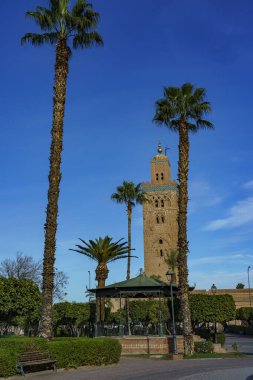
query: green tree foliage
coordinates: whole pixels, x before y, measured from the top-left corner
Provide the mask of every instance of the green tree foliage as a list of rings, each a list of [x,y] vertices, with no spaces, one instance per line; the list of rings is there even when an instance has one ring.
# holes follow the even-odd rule
[[[37,286],[33,281],[24,279],[20,280],[12,278],[7,279],[3,278],[0,278],[0,321],[3,331],[7,331],[9,326],[17,324],[17,318],[23,317],[28,320],[37,319],[41,300],[41,295]]]
[[[31,280],[37,284],[40,290],[42,289],[42,260],[35,261],[33,257],[25,255],[21,252],[17,252],[15,259],[6,259],[0,262],[0,277],[8,278],[25,279]],[[68,282],[68,276],[64,272],[59,270],[55,267],[54,276],[54,283],[53,294],[54,300],[62,301],[67,293],[65,293]]]
[[[63,334],[70,336],[79,336],[83,334],[86,326],[91,323],[95,323],[95,317],[96,307],[95,303],[87,303],[65,302],[54,304],[53,311],[53,322],[55,333],[61,328]]]
[[[107,265],[109,263],[120,259],[127,258],[128,248],[127,242],[120,240],[113,242],[111,237],[105,236],[104,238],[98,237],[100,238],[94,240],[89,240],[89,242],[79,239],[84,245],[76,245],[77,249],[69,249],[72,251],[80,253],[97,262],[96,275],[96,279],[98,282],[98,287],[103,287],[108,276],[109,271]],[[104,322],[105,318],[105,301],[103,297],[101,297],[97,300],[98,316],[98,320]]]
[[[148,299],[150,300],[135,300],[129,302],[129,312],[130,318],[132,322],[141,322],[146,325],[150,323],[154,324],[159,323],[161,318],[161,322],[166,322],[170,318],[170,314],[168,304],[168,300],[161,299],[161,315],[160,317],[159,312],[160,308],[158,300]],[[126,319],[126,311],[122,309],[110,314],[111,321],[118,323],[125,323]]]
[[[133,322],[136,321],[140,321],[146,324],[151,323],[157,323],[160,321],[159,310],[160,310],[159,305],[159,301],[150,299],[148,300],[143,300],[131,301],[129,304],[130,313],[130,317]],[[168,301],[166,300],[161,300],[161,321],[166,321],[170,318],[168,307]]]
[[[189,298],[192,322],[195,326],[200,323],[204,322],[208,323],[209,322],[215,323],[216,322],[223,323],[235,319],[236,313],[235,304],[232,295],[217,295],[195,294],[190,294]]]
[[[242,307],[236,310],[236,319],[246,322],[250,326],[252,326],[253,322],[253,307]]]
[[[246,286],[242,283],[238,283],[236,286],[236,289],[244,289],[245,287]]]

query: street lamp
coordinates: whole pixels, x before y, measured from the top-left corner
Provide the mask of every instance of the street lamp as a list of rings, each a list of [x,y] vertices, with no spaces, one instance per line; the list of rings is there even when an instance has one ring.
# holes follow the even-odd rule
[[[175,324],[174,307],[173,291],[172,286],[172,276],[175,274],[173,270],[171,269],[169,269],[166,274],[166,276],[168,280],[170,283],[170,288],[171,302],[172,318],[173,336],[173,354],[177,355],[177,349],[176,332]]]
[[[248,266],[248,284],[249,296],[250,308],[251,306],[251,293],[250,284],[249,271],[251,267],[252,266]]]
[[[217,324],[215,320],[214,324],[215,323],[214,339],[214,343],[218,343],[217,336]],[[217,288],[215,284],[213,283],[210,289],[212,293],[212,295],[215,295],[217,290]]]

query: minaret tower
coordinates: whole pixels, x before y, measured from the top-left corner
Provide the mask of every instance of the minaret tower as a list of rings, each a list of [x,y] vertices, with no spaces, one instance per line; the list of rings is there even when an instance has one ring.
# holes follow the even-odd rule
[[[177,250],[177,240],[178,226],[177,222],[178,210],[177,184],[175,180],[172,181],[170,177],[170,163],[167,156],[163,154],[160,142],[158,145],[158,153],[151,161],[151,182],[142,183],[144,192],[147,194],[148,201],[143,203],[143,222],[144,244],[144,270],[147,277],[152,275],[159,276],[162,280],[166,280],[166,274],[168,267],[164,260],[171,250]]]

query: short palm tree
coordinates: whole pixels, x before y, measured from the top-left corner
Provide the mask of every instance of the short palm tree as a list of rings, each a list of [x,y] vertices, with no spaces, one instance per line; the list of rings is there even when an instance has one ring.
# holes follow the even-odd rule
[[[79,239],[84,245],[76,245],[77,249],[71,249],[69,250],[83,254],[98,263],[96,270],[96,279],[98,282],[98,287],[105,287],[105,282],[108,277],[109,270],[108,269],[107,264],[114,261],[128,257],[128,246],[126,242],[121,239],[115,242],[112,242],[112,238],[108,236],[103,237],[105,238],[98,237],[100,238],[94,240],[89,240],[89,242],[86,242],[80,238]],[[98,306],[98,312],[99,320],[103,322],[104,320],[104,299],[100,299],[100,303]]]
[[[176,277],[177,259],[178,254],[177,250],[173,249],[171,249],[167,254],[167,255],[164,260],[165,260],[166,264],[168,265],[168,269],[173,269],[171,270],[175,273],[172,276],[172,282],[176,282]]]
[[[127,277],[126,275],[127,280],[130,279],[130,274],[131,252],[131,233],[132,215],[132,211],[134,207],[138,204],[143,204],[147,200],[145,193],[142,189],[141,182],[135,186],[133,182],[123,181],[122,185],[117,187],[117,192],[112,194],[111,199],[121,204],[123,203],[127,206],[128,226],[128,245],[129,249],[128,253],[127,272]]]
[[[34,33],[28,33],[23,36],[21,40],[22,45],[26,42],[36,46],[48,43],[56,46],[56,56],[54,86],[53,111],[53,118],[51,134],[52,138],[51,143],[48,199],[46,220],[45,227],[45,237],[43,271],[43,279],[42,310],[39,335],[47,338],[52,335],[52,309],[54,274],[54,269],[56,238],[58,207],[59,188],[61,177],[61,173],[60,169],[63,138],[63,126],[65,107],[66,89],[70,55],[71,51],[69,44],[71,40],[73,48],[84,48],[102,44],[102,38],[95,30],[97,26],[99,18],[99,14],[93,10],[92,5],[83,0],[77,0],[70,11],[70,0],[49,0],[49,9],[38,5],[35,11],[28,11],[27,15],[35,21],[43,32],[42,34]]]
[[[192,354],[193,350],[192,330],[188,297],[188,274],[187,257],[188,251],[187,228],[188,185],[189,147],[189,131],[194,133],[203,128],[213,129],[212,123],[204,119],[205,115],[211,112],[211,107],[209,102],[205,100],[206,94],[204,88],[196,88],[190,83],[186,83],[179,87],[164,87],[164,97],[156,102],[156,111],[154,120],[157,124],[164,125],[171,130],[179,133],[179,150],[178,173],[179,188],[178,201],[179,212],[178,217],[178,258],[179,284],[181,288],[180,297],[183,320],[184,348],[186,355]]]

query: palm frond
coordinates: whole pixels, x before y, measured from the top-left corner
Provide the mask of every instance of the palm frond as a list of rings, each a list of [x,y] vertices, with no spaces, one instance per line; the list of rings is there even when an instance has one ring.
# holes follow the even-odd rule
[[[153,121],[159,125],[164,125],[173,131],[177,131],[182,120],[187,124],[189,131],[195,132],[200,128],[211,128],[213,127],[212,123],[204,119],[203,115],[208,115],[211,111],[211,107],[209,102],[205,101],[206,93],[204,88],[195,88],[193,84],[189,83],[185,83],[180,87],[165,87],[163,93],[165,97],[155,102],[156,107],[155,114]]]
[[[95,31],[88,33],[84,33],[82,34],[80,33],[74,36],[73,41],[73,46],[75,49],[80,48],[88,47],[92,46],[97,45],[103,46],[103,40],[100,34]]]
[[[45,43],[49,43],[52,44],[57,42],[58,38],[58,37],[57,33],[52,33],[54,32],[50,33],[46,33],[42,34],[30,33],[25,34],[21,39],[21,43],[22,45],[27,42],[33,44],[31,45],[37,46],[41,45]]]

